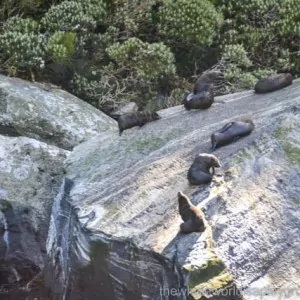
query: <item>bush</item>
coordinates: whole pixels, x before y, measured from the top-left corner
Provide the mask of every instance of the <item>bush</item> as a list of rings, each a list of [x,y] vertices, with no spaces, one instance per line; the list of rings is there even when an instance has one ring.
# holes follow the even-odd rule
[[[177,43],[178,40],[185,43],[199,43],[203,45],[211,45],[218,32],[219,29],[222,23],[222,15],[217,12],[213,4],[206,0],[180,0],[176,1],[168,0],[163,2],[159,12],[160,20],[159,29],[161,34],[169,40],[172,39],[172,42]]]
[[[167,46],[162,43],[152,43],[154,44],[145,43],[136,38],[130,38],[122,44],[118,42],[107,48],[106,50],[110,58],[116,62],[119,68],[131,70],[135,73],[136,77],[140,79],[151,80],[155,81],[161,77],[168,77],[174,75],[176,72],[174,55]]]
[[[258,79],[276,73],[273,69],[259,69],[256,71],[252,71],[253,64],[243,46],[239,44],[234,45],[229,45],[225,46],[220,61],[211,69],[216,69],[222,72],[223,76],[216,82],[215,86],[217,90],[217,94],[224,94],[237,92],[245,90],[253,89]]]
[[[295,41],[297,41],[300,34],[300,26],[297,25],[300,17],[300,2],[296,0],[276,1],[278,0],[253,0],[249,1],[235,0],[217,0],[216,4],[221,8],[226,20],[223,27],[222,42],[223,47],[227,44],[241,44],[251,54],[251,58],[254,67],[260,67],[271,68],[276,70],[287,71],[294,68],[294,62],[297,58],[295,51],[298,51]]]
[[[50,55],[53,61],[64,63],[69,63],[76,49],[76,33],[72,32],[65,32],[57,31],[50,37],[45,47],[46,52]]]
[[[191,76],[195,71],[204,70],[217,62],[218,49],[212,45],[218,40],[220,27],[223,21],[222,14],[217,11],[212,3],[207,0],[177,0],[179,1],[165,0],[160,7],[158,15],[159,16],[158,31],[165,44],[171,47],[176,59],[176,64],[179,75],[184,77]]]
[[[248,57],[248,55],[243,46],[239,44],[235,45],[226,45],[224,48],[223,54],[222,55],[221,60],[228,63],[234,64],[241,67],[247,68],[251,66],[252,64],[251,60]]]
[[[53,6],[48,10],[44,16],[41,21],[42,26],[48,31],[52,32],[61,31],[72,32],[70,31],[83,32],[88,32],[94,30],[98,22],[102,21],[106,14],[106,6],[104,2],[100,0],[79,0],[75,1],[64,1],[57,5]]]
[[[156,38],[155,35],[155,20],[153,20],[155,13],[155,8],[157,4],[161,1],[157,0],[133,0],[129,1],[119,0],[109,1],[110,5],[109,4],[110,10],[109,24],[116,27],[120,29],[120,37],[127,39],[134,36],[138,38],[143,38],[147,41],[151,41]]]
[[[3,60],[5,61],[7,70],[14,70],[15,74],[10,75],[15,75],[19,70],[34,69],[40,69],[44,67],[44,51],[42,47],[45,38],[39,32],[39,24],[35,21],[29,18],[23,19],[19,17],[11,17],[3,26],[3,32],[0,36],[0,42],[4,56]]]
[[[106,67],[98,76],[98,80],[89,79],[77,73],[75,75],[72,81],[73,90],[74,94],[80,97],[96,107],[109,114],[120,105],[132,101],[136,101],[138,98],[138,91],[131,88],[133,84],[134,79],[129,76],[126,78],[118,78],[115,71],[111,66]]]
[[[25,18],[31,17],[32,18],[39,19],[41,15],[43,15],[50,5],[62,1],[60,0],[51,0],[53,1],[45,0],[14,0],[16,1],[8,0],[1,0],[0,15],[0,21],[1,23],[5,21],[11,17],[21,15]]]

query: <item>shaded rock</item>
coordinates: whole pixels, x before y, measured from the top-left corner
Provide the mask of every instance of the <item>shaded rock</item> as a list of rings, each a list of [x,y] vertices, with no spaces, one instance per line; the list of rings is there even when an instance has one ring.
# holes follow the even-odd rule
[[[117,129],[117,123],[112,119],[87,103],[72,95],[49,84],[31,83],[20,79],[7,77],[0,75],[0,134],[12,136],[26,136],[69,150],[83,141],[99,133]]]
[[[246,299],[256,299],[259,294],[265,299],[276,299],[281,295],[285,299],[297,299],[298,296],[296,292],[300,287],[299,272],[299,263],[300,243],[299,239],[300,219],[299,193],[300,189],[300,114],[287,113],[276,119],[273,126],[264,129],[264,133],[253,143],[232,157],[224,185],[220,188],[211,192],[217,195],[206,208],[206,215],[212,228],[217,251],[231,271],[240,288],[244,289]],[[284,297],[289,292],[292,298]]]
[[[53,199],[58,192],[63,174],[63,162],[69,152],[26,137],[5,137],[0,135],[0,275],[0,299],[24,299],[29,292],[28,285],[40,275],[43,269],[46,250],[46,243]]]
[[[66,161],[66,176],[74,182],[69,191],[63,186],[54,206],[47,244],[49,286],[60,299],[98,299],[99,291],[109,299],[188,299],[254,299],[247,291],[266,282],[278,291],[284,287],[299,288],[299,221],[297,199],[299,192],[298,146],[300,139],[299,115],[300,80],[289,87],[271,94],[256,95],[251,91],[219,97],[223,102],[215,103],[208,111],[187,111],[181,106],[159,111],[162,117],[159,122],[151,122],[142,130],[131,130],[119,139],[117,133],[109,135],[101,134],[77,146]],[[185,174],[197,153],[209,151],[211,133],[237,118],[252,118],[256,128],[252,134],[228,146],[217,149],[214,153],[222,162],[222,168],[209,185],[196,188],[190,186]],[[177,194],[180,190],[190,197],[191,202],[203,211],[209,225],[203,233],[191,233],[187,235],[179,233],[181,219],[178,213]],[[217,291],[230,291],[236,289],[243,295],[232,296],[214,295]]]

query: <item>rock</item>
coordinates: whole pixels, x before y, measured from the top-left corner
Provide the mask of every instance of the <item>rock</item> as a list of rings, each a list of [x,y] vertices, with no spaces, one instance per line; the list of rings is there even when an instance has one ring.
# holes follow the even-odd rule
[[[299,190],[300,108],[299,103],[300,81],[296,80],[291,86],[271,94],[257,95],[250,91],[220,97],[208,111],[187,111],[181,106],[159,111],[162,117],[159,121],[150,123],[119,138],[116,133],[96,136],[74,148],[66,162],[66,180],[55,200],[47,244],[48,262],[46,271],[47,285],[59,299],[93,299],[100,294],[105,299],[196,299],[254,299],[250,292],[264,285],[282,292],[282,288],[300,288],[299,244]],[[210,135],[225,124],[242,117],[252,119],[256,126],[252,134],[229,146],[218,149],[213,153],[222,161],[222,168],[208,186],[193,188],[188,184],[186,173],[195,156],[210,149]],[[188,195],[193,203],[202,209],[209,225],[204,233],[179,234],[181,220],[178,213],[177,196],[179,189]],[[229,291],[234,291],[235,296],[229,295]]]
[[[31,83],[20,79],[7,77],[0,75],[0,134],[12,136],[27,136],[64,149],[70,150],[83,141],[97,134],[113,130],[117,130],[117,122],[87,103],[72,95],[52,85],[37,83]]]
[[[137,112],[138,111],[138,107],[136,103],[134,102],[129,102],[115,110],[109,115],[116,120],[118,120],[119,117],[124,114],[129,113]]]
[[[0,275],[0,299],[24,299],[29,292],[34,296],[32,289],[26,289],[36,281],[38,277],[42,278],[46,248],[46,242],[53,200],[59,189],[63,175],[63,163],[69,152],[26,137],[5,137],[0,135]],[[43,286],[42,282],[39,287]]]
[[[229,170],[230,175],[226,177],[224,186],[217,193],[217,199],[213,199],[206,209],[206,215],[209,219],[212,226],[217,251],[236,279],[239,287],[245,290],[246,299],[254,299],[258,292],[273,299],[288,293],[294,294],[292,298],[284,297],[284,299],[297,299],[296,291],[300,288],[299,265],[300,241],[300,203],[299,199],[300,189],[300,114],[286,113],[274,120],[274,126],[266,127],[263,134],[253,143],[232,157]],[[217,213],[214,205],[218,206]]]

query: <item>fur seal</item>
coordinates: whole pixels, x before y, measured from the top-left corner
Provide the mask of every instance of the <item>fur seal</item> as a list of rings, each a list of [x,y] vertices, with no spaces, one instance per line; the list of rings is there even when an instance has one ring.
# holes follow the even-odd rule
[[[209,71],[201,74],[196,81],[196,82],[193,89],[193,93],[196,94],[197,94],[206,89],[208,84],[213,84],[215,80],[221,73],[222,72],[214,71]]]
[[[205,83],[207,84],[202,84],[202,90],[196,94],[194,93],[185,94],[184,101],[183,99],[183,104],[186,110],[195,109],[207,109],[213,104],[214,100],[214,91],[213,84],[209,83]]]
[[[180,190],[177,195],[178,195],[179,213],[181,217],[184,222],[180,224],[180,228],[181,232],[185,233],[198,232],[202,232],[204,231],[206,227],[204,221],[204,215],[200,208],[199,208],[192,204],[188,197],[184,195]]]
[[[193,109],[207,109],[213,104],[214,100],[214,87],[213,83],[215,79],[220,73],[221,72],[214,71],[210,71],[204,73],[199,77],[194,85],[193,92],[191,93],[186,93],[184,96],[183,103],[184,107],[188,110]]]
[[[228,144],[242,137],[249,135],[253,130],[255,126],[252,120],[244,120],[242,121],[236,121],[225,124],[221,129],[211,135],[211,138],[212,150],[214,150],[218,147]]]
[[[277,74],[271,75],[265,78],[260,79],[256,84],[254,88],[256,94],[257,93],[266,93],[275,91],[283,88],[292,84],[293,78],[291,74],[289,73],[279,73],[281,74]]]
[[[215,172],[215,167],[221,167],[221,164],[217,157],[211,154],[202,153],[197,156],[188,171],[187,177],[189,181],[190,184],[195,185],[203,184],[208,183],[211,181],[213,176]],[[212,173],[211,174],[210,169],[212,169]]]
[[[122,132],[127,129],[137,126],[142,126],[149,122],[151,122],[157,120],[161,118],[157,112],[151,111],[145,111],[143,112],[139,112],[127,113],[122,115],[118,118],[119,134],[121,137]]]

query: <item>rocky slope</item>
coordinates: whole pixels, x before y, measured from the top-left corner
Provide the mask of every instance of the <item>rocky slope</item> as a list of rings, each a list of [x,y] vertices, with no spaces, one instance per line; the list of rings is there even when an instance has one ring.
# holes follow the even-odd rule
[[[160,111],[161,119],[144,126],[127,130],[119,137],[116,122],[80,100],[56,88],[1,76],[0,82],[0,228],[0,299],[107,299],[111,300],[164,299],[250,299],[299,299],[299,240],[300,109],[300,81],[295,81],[291,87],[265,95],[256,95],[251,91],[219,97],[211,108],[205,111],[186,111],[180,106]],[[199,187],[190,186],[185,175],[198,152],[210,153],[210,134],[227,123],[242,118],[252,118],[256,126],[253,134],[213,152],[223,163],[211,184]],[[204,233],[193,233],[186,235],[179,233],[179,226],[182,221],[178,213],[177,194],[179,190],[190,196],[192,202],[202,208],[209,225]],[[47,290],[40,293],[45,280]]]
[[[116,122],[81,100],[69,94],[58,89],[50,90],[43,84],[34,84],[19,79],[0,76],[0,299],[38,299],[41,295],[41,288],[43,284],[43,273],[46,255],[46,244],[53,202],[60,189],[64,176],[64,161],[70,152],[64,149],[70,149],[84,140],[101,132],[109,130],[117,131]]]
[[[296,239],[299,228],[299,152],[300,135],[299,118],[300,82],[296,81],[293,85],[280,91],[264,95],[256,95],[251,91],[217,98],[213,107],[206,111],[186,111],[180,106],[158,112],[163,118],[139,129],[135,128],[125,131],[120,138],[116,132],[108,134],[103,133],[76,147],[66,161],[66,176],[73,181],[67,197],[57,197],[53,216],[59,215],[63,206],[71,217],[61,225],[56,218],[52,219],[48,239],[48,284],[55,287],[55,293],[70,299],[96,299],[100,295],[106,295],[106,299],[186,299],[188,295],[194,299],[236,299],[229,292],[238,287],[238,298],[255,299],[257,293],[272,297],[277,293],[283,293],[289,288],[299,288],[299,244]],[[187,171],[195,156],[201,152],[210,152],[210,134],[227,123],[242,118],[251,118],[257,127],[251,135],[214,152],[224,165],[210,185],[202,187],[190,187],[186,178]],[[203,208],[211,229],[202,234],[196,233],[184,235],[178,233],[180,219],[177,206],[177,193],[180,189],[190,196],[193,202]],[[59,273],[56,266],[64,266]],[[211,290],[215,290],[219,295],[212,295]],[[61,237],[59,242],[57,238],[59,231]]]
[[[64,174],[61,167],[69,152],[26,137],[10,137],[0,136],[0,275],[0,299],[7,299],[10,295],[12,299],[24,298],[30,288],[36,281],[41,280],[46,250],[46,243],[53,199],[58,192]]]

